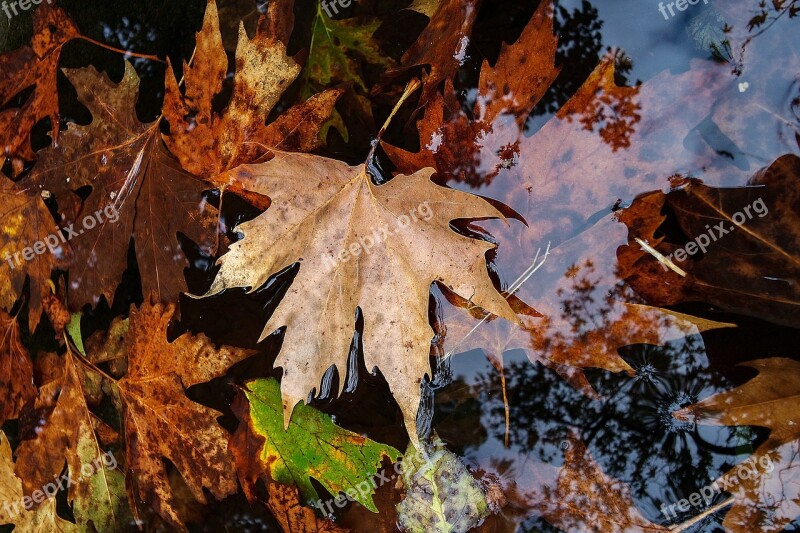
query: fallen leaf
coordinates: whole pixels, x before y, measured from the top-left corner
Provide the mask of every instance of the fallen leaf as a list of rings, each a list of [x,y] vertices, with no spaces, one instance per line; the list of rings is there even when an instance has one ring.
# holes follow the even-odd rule
[[[273,206],[259,217],[236,228],[245,236],[220,259],[221,268],[207,295],[212,295],[232,287],[259,288],[274,274],[300,261],[300,270],[288,292],[264,328],[262,339],[277,329],[287,325],[282,351],[275,364],[285,369],[281,385],[286,425],[296,404],[306,399],[310,390],[318,386],[327,369],[334,364],[343,374],[353,337],[357,306],[364,312],[364,353],[366,368],[380,368],[402,410],[408,432],[416,441],[416,418],[422,378],[431,372],[428,359],[433,332],[428,323],[429,286],[437,280],[461,296],[512,321],[514,312],[490,284],[484,255],[493,245],[456,234],[449,225],[452,219],[502,217],[498,211],[480,198],[434,185],[430,180],[432,169],[397,177],[382,186],[373,185],[363,165],[355,166],[316,156],[277,152],[271,161],[258,165],[245,165],[233,171],[233,178],[247,189],[270,196]]]
[[[140,78],[127,61],[122,81],[116,84],[92,67],[64,71],[77,90],[80,101],[92,112],[93,120],[88,126],[72,124],[60,135],[58,146],[40,151],[39,160],[26,179],[55,194],[60,206],[76,198],[74,191],[86,186],[92,186],[92,192],[80,206],[66,210],[65,226],[73,230],[69,243],[74,253],[75,265],[70,269],[69,302],[73,309],[96,304],[102,294],[112,303],[115,290],[127,266],[127,253],[132,235],[144,294],[155,292],[162,301],[173,301],[186,287],[183,271],[187,264],[177,234],[182,233],[207,250],[211,247],[216,219],[201,193],[208,187],[183,171],[167,152],[160,138],[159,121],[148,124],[139,123],[135,110]]]
[[[443,0],[431,17],[429,24],[401,58],[401,67],[388,70],[380,84],[385,85],[410,68],[421,65],[430,66],[430,73],[424,78],[421,100],[421,105],[426,103],[435,92],[437,87],[442,81],[451,79],[466,60],[471,34],[482,0]]]
[[[85,399],[83,369],[69,351],[65,357],[63,371],[54,383],[42,386],[42,390],[52,391],[53,395],[43,394],[37,399],[36,409],[41,412],[48,411],[32,439],[22,441],[16,449],[16,473],[21,479],[25,494],[29,496],[54,481],[62,488],[68,488],[68,502],[73,505],[73,512],[78,526],[86,530],[91,522],[98,531],[119,531],[125,529],[129,522],[129,514],[124,496],[124,475],[116,468],[118,463],[101,445],[95,431],[95,426],[102,423],[90,412]],[[60,477],[66,460],[70,483]]]
[[[0,158],[0,164],[6,156],[11,158],[16,175],[22,170],[23,162],[35,159],[31,143],[31,130],[41,119],[50,118],[51,136],[54,143],[58,137],[59,129],[58,96],[56,88],[58,62],[62,48],[66,43],[80,35],[77,27],[61,8],[47,3],[36,8],[33,14],[33,36],[30,44],[8,53],[0,55],[0,107],[4,108],[0,113],[0,146],[4,146],[4,152]],[[20,107],[5,108],[21,91],[33,86],[34,90]]]
[[[435,437],[434,443],[422,454],[411,443],[402,459],[402,480],[405,486],[405,493],[401,502],[397,505],[398,520],[401,530],[414,533],[432,532],[441,533],[465,533],[478,526],[489,513],[489,505],[484,492],[480,485],[455,454],[448,450],[439,438]]]
[[[682,276],[650,254],[627,258],[628,280],[639,293],[654,305],[669,305],[689,301],[704,301],[733,312],[741,313],[794,327],[800,326],[800,288],[795,282],[800,275],[800,158],[790,153],[779,158],[767,168],[755,174],[746,187],[726,188],[710,187],[695,179],[675,179],[675,189],[667,194],[656,193],[647,200],[637,200],[631,208],[639,211],[641,219],[649,221],[640,229],[642,238],[649,241],[653,247],[688,275]],[[664,218],[662,212],[665,208],[672,211],[688,243],[668,243],[654,235]]]
[[[770,429],[769,437],[748,460],[736,466],[718,481],[717,485],[734,494],[734,504],[725,517],[723,525],[728,532],[780,532],[800,514],[800,464],[797,459],[800,452],[800,429],[795,419],[800,406],[800,362],[785,358],[770,358],[748,362],[741,365],[758,370],[757,376],[736,389],[714,395],[675,413],[678,418],[693,417],[697,423],[732,426],[760,426]],[[744,477],[742,467],[749,474]]]
[[[280,385],[275,379],[260,379],[246,383],[243,394],[246,399],[239,399],[233,409],[240,421],[239,427],[231,440],[231,451],[236,460],[237,472],[248,499],[255,499],[255,482],[260,478],[277,483],[275,497],[286,498],[290,493],[288,487],[296,487],[309,506],[317,499],[317,508],[323,509],[323,504],[309,479],[313,478],[335,497],[341,492],[372,511],[377,512],[372,496],[375,492],[372,480],[384,457],[394,461],[402,454],[397,450],[336,426],[329,416],[309,406],[301,405],[296,408],[289,426],[284,430]]]
[[[11,448],[5,433],[0,432],[0,499],[5,503],[0,509],[0,525],[6,525],[11,524],[15,526],[15,531],[37,533],[78,533],[78,529],[74,524],[59,517],[56,512],[56,499],[48,498],[34,510],[25,509],[23,499],[22,482],[15,474]]]
[[[168,481],[165,460],[169,460],[178,470],[197,501],[206,503],[205,488],[218,500],[237,491],[232,458],[227,448],[228,434],[216,421],[221,413],[185,398],[185,389],[223,375],[230,366],[252,354],[246,350],[224,347],[218,349],[202,334],[194,336],[186,333],[169,343],[167,339],[167,328],[175,312],[174,305],[144,304],[138,309],[132,308],[129,317],[129,329],[125,337],[129,373],[118,382],[119,392],[124,405],[124,422],[128,468],[127,481],[131,502],[146,502],[165,520],[175,528],[187,530],[173,506],[172,490]]]
[[[65,268],[71,256],[69,247],[59,239],[60,230],[51,216],[40,195],[8,180],[4,175],[0,172],[0,193],[5,201],[0,209],[0,223],[3,231],[0,240],[0,252],[4,261],[1,268],[7,272],[0,279],[0,308],[10,310],[21,295],[25,286],[26,276],[30,279],[30,296],[28,312],[28,326],[30,331],[34,331],[40,319],[43,308],[43,300],[50,291],[48,284],[52,270],[56,268]],[[52,246],[52,252],[46,247],[41,254],[33,252],[32,247],[39,241]],[[26,261],[26,255],[32,259]]]
[[[167,68],[164,116],[170,124],[170,134],[165,137],[166,144],[184,168],[218,186],[230,185],[217,179],[223,172],[244,163],[255,163],[269,158],[271,149],[309,151],[319,146],[319,131],[329,117],[342,90],[329,90],[289,109],[270,124],[266,124],[266,118],[278,102],[282,94],[298,76],[301,69],[294,59],[286,55],[286,46],[281,40],[285,32],[274,29],[281,24],[279,17],[291,10],[292,0],[286,0],[270,3],[267,14],[259,19],[256,35],[250,40],[241,25],[236,53],[236,68],[231,99],[222,115],[212,111],[212,101],[221,92],[227,71],[227,60],[220,33],[216,3],[212,0],[207,5],[203,27],[197,35],[197,46],[192,66],[184,65],[185,95],[181,93],[172,68]],[[234,192],[242,192],[234,186]]]
[[[0,427],[8,420],[16,419],[25,404],[34,399],[37,394],[37,389],[33,380],[33,365],[27,350],[21,342],[17,320],[0,309],[0,333],[2,337],[0,344]]]

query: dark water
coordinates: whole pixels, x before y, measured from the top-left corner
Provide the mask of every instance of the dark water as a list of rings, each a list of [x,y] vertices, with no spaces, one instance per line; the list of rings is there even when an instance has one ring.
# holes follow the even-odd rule
[[[674,419],[671,412],[748,380],[754,373],[734,366],[739,362],[772,356],[795,357],[800,351],[798,331],[749,317],[721,313],[703,302],[675,308],[679,311],[735,324],[739,327],[686,336],[661,345],[637,344],[620,349],[620,354],[638,373],[634,376],[590,369],[586,377],[604,401],[588,399],[551,370],[530,362],[524,351],[512,346],[504,355],[510,419],[507,447],[501,377],[481,350],[466,351],[436,365],[424,420],[474,472],[497,479],[510,492],[509,505],[483,526],[486,531],[556,531],[525,506],[537,488],[540,465],[561,466],[569,433],[576,430],[603,471],[627,485],[639,510],[653,523],[679,523],[697,514],[694,509],[669,521],[659,510],[700,489],[749,456],[768,434],[762,429],[699,426]],[[611,0],[600,2],[557,2],[556,17],[562,73],[529,118],[526,134],[535,135],[578,88],[609,48],[617,51],[618,83],[633,86],[651,81],[666,72],[679,79],[695,60],[727,72],[730,78],[719,90],[714,106],[723,106],[756,92],[783,121],[743,123],[733,137],[705,117],[696,117],[698,126],[680,143],[689,151],[714,150],[719,164],[707,177],[713,185],[745,185],[745,178],[783,153],[799,151],[790,134],[800,123],[800,73],[780,67],[800,53],[800,20],[786,17],[752,30],[753,40],[744,55],[723,46],[725,24],[751,18],[733,9],[757,9],[757,4],[708,0],[665,19],[653,0]],[[195,32],[202,22],[204,1],[104,2],[76,0],[63,3],[85,35],[118,47],[171,58],[174,65],[191,56]],[[341,398],[329,398],[333,382],[322,383],[314,405],[334,415],[338,424],[404,450],[406,441],[400,414],[383,380],[365,368],[356,342],[348,375],[329,377],[348,380]],[[236,290],[205,300],[181,299],[182,328],[205,332],[216,341],[254,347],[262,327],[294,274],[290,269],[250,296]],[[514,42],[536,8],[537,1],[486,1],[481,9],[456,87],[467,108],[472,108],[481,61],[496,58],[501,42]],[[190,390],[190,398],[226,412],[223,424],[232,432],[237,422],[228,409],[235,384],[246,377],[280,375],[271,366],[280,345],[280,332],[259,345],[261,354],[235,367],[227,377]],[[266,512],[250,508],[240,495],[197,511],[198,522],[190,525],[193,531],[268,531],[277,527]],[[364,1],[358,9],[386,18],[378,34],[384,50],[398,58],[425,25],[424,16],[398,10],[407,3]],[[137,109],[142,121],[157,117],[163,95],[164,65],[141,59],[132,59],[143,85]],[[92,63],[118,79],[123,71],[120,57],[82,42],[66,46],[61,65],[72,68]],[[347,143],[334,133],[322,154],[353,162],[362,161],[377,128],[357,129]],[[87,313],[89,326],[102,327],[112,314],[124,311],[131,301],[141,301],[134,264],[113,306]],[[212,258],[202,257],[189,241],[185,248],[193,263],[186,276],[192,293],[205,293],[215,273]],[[358,531],[392,530],[394,517],[349,508],[338,518]],[[228,19],[226,43],[232,51],[236,22],[242,17],[251,28],[260,7],[254,2],[219,2],[220,10]],[[566,234],[556,229],[542,234],[538,246],[567,244],[604,220],[612,205],[604,213],[590,214]],[[31,21],[23,14],[8,25],[0,14],[0,45],[6,51],[26,42]],[[258,214],[239,200],[226,201],[223,214],[229,237],[236,240],[235,225]],[[414,146],[411,109],[405,109],[386,136],[396,145]],[[313,2],[297,1],[298,30],[292,37],[290,54],[304,48]],[[525,299],[535,307],[543,286],[557,283],[564,272],[555,267],[531,278]],[[499,199],[507,195],[501,179],[492,182],[448,183],[454,187]],[[75,91],[60,78],[65,120],[90,121],[87,111],[69,103]],[[690,88],[669,87],[660,98],[671,100],[677,114],[695,95]],[[505,268],[501,251],[494,267],[502,285],[507,287],[520,272]],[[691,531],[721,531],[722,512],[698,524]],[[389,487],[382,487],[377,497],[383,510],[399,496]],[[573,315],[598,316],[597,300],[572,310]],[[374,116],[384,118],[394,102],[376,100]],[[368,82],[376,83],[381,73],[366,68]],[[48,143],[43,126],[37,139],[39,148]],[[498,223],[485,223],[488,232],[503,231]],[[435,290],[440,308],[449,306]]]

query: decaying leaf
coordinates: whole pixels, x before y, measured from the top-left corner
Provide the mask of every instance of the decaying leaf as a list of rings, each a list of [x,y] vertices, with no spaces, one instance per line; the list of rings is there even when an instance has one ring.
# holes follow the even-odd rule
[[[403,530],[412,533],[434,532],[439,533],[464,533],[479,525],[489,513],[489,506],[484,492],[480,485],[456,455],[449,451],[441,440],[437,437],[425,454],[419,453],[415,447],[410,444],[403,458],[402,480],[405,487],[404,499],[397,506],[399,524]]]
[[[86,126],[72,124],[60,135],[58,145],[40,152],[39,160],[27,179],[56,195],[60,206],[65,205],[66,226],[74,232],[69,241],[75,257],[74,266],[70,269],[69,302],[73,309],[88,304],[95,305],[102,294],[110,303],[126,265],[131,236],[135,243],[136,253],[144,294],[155,292],[162,301],[172,301],[187,287],[182,273],[187,263],[179,244],[178,231],[208,250],[212,246],[216,216],[203,199],[202,192],[207,186],[183,171],[167,152],[160,138],[158,121],[143,125],[136,116],[135,105],[138,95],[139,77],[127,61],[123,78],[118,85],[92,67],[64,71],[76,88],[81,102],[92,112],[93,122]],[[80,205],[74,192],[85,186],[92,186],[92,193]]]
[[[272,379],[260,379],[246,383],[243,393],[246,401],[240,398],[233,408],[240,420],[240,426],[231,440],[231,451],[236,460],[237,472],[249,500],[255,498],[255,483],[260,478],[279,484],[273,489],[286,496],[286,486],[298,487],[300,494],[309,505],[320,498],[310,481],[312,477],[334,496],[342,492],[372,511],[378,512],[371,497],[374,493],[372,478],[384,457],[394,461],[401,455],[398,450],[336,426],[329,416],[309,406],[301,405],[296,408],[288,428],[283,427],[284,419],[279,382]]]
[[[722,488],[734,494],[735,501],[723,524],[727,531],[742,533],[751,531],[780,532],[800,514],[800,429],[796,420],[800,407],[800,362],[785,358],[758,359],[741,365],[758,370],[758,375],[743,385],[731,391],[720,393],[679,411],[674,415],[683,418],[693,416],[699,424],[738,426],[760,426],[770,429],[769,437],[748,460],[734,468],[723,477]]]
[[[800,323],[800,287],[795,281],[800,278],[800,158],[792,154],[786,154],[752,177],[748,187],[724,188],[710,187],[695,179],[675,180],[673,191],[666,195],[658,193],[647,199],[639,199],[633,208],[639,210],[643,219],[649,219],[648,230],[641,236],[688,275],[684,277],[650,255],[644,254],[636,263],[628,265],[631,283],[640,294],[656,305],[669,305],[686,301],[706,301],[728,310],[767,319],[777,323],[797,327]],[[655,238],[654,231],[664,219],[661,211],[666,208],[673,212],[688,242],[683,246],[664,242],[664,238]]]
[[[401,60],[401,67],[388,71],[382,83],[386,83],[411,67],[425,65],[431,68],[423,83],[422,103],[426,103],[435,92],[438,85],[445,80],[451,80],[458,69],[465,62],[472,29],[482,0],[443,0],[433,14],[429,24],[403,56]]]
[[[232,365],[252,354],[246,350],[224,347],[217,349],[205,335],[184,334],[169,343],[167,339],[167,328],[175,310],[174,305],[144,304],[139,309],[131,308],[129,328],[125,341],[128,358],[128,374],[118,382],[120,395],[124,404],[124,422],[129,471],[127,482],[132,504],[141,501],[146,502],[173,527],[185,530],[183,523],[173,507],[172,494],[166,471],[165,460],[169,460],[178,470],[197,501],[205,503],[204,488],[219,500],[237,491],[232,458],[227,448],[228,433],[216,422],[219,412],[191,401],[184,394],[185,389],[220,376]]]
[[[70,257],[69,246],[59,240],[59,230],[43,201],[39,195],[11,182],[0,172],[0,192],[4,200],[0,212],[0,225],[3,231],[0,240],[0,254],[4,260],[0,265],[0,269],[3,273],[0,283],[0,307],[10,311],[16,300],[22,295],[27,275],[30,280],[30,297],[28,313],[28,326],[32,332],[39,322],[42,313],[43,299],[49,291],[48,284],[52,269],[66,266]],[[42,242],[53,248],[46,248],[40,253],[34,252],[33,247],[36,242]]]
[[[202,30],[197,35],[197,47],[193,64],[184,66],[186,91],[182,95],[172,68],[167,69],[164,114],[170,125],[170,135],[165,138],[167,145],[185,169],[222,187],[229,184],[216,178],[223,172],[244,163],[254,163],[267,159],[272,148],[286,150],[309,151],[319,146],[319,130],[331,115],[340,90],[327,91],[291,108],[270,124],[266,124],[266,118],[278,102],[282,94],[300,73],[300,66],[286,54],[286,45],[280,40],[289,37],[274,29],[282,24],[278,18],[291,12],[292,0],[271,1],[267,14],[260,18],[255,36],[250,40],[241,25],[236,56],[236,69],[231,99],[222,115],[212,111],[212,101],[221,92],[227,71],[227,59],[220,34],[216,3],[211,0],[207,6]]]
[[[0,334],[2,338],[0,342],[0,427],[7,420],[17,418],[23,406],[37,395],[37,389],[33,381],[33,366],[27,350],[22,344],[19,333],[19,326],[15,318],[0,310]]]
[[[67,42],[79,36],[79,30],[62,9],[49,2],[38,7],[33,14],[34,33],[31,44],[0,56],[0,107],[4,107],[18,94],[29,87],[35,88],[20,108],[11,107],[0,111],[0,146],[4,149],[0,157],[0,165],[6,157],[11,158],[16,173],[22,170],[22,162],[35,159],[30,138],[32,127],[42,119],[49,118],[53,143],[58,138],[59,128],[58,97],[56,89],[57,67],[62,48]]]
[[[285,372],[281,384],[286,425],[296,404],[306,399],[332,364],[344,372],[354,331],[357,306],[364,314],[364,355],[367,368],[380,368],[402,410],[408,432],[416,441],[416,418],[422,378],[430,373],[429,354],[433,332],[428,322],[429,286],[437,280],[459,295],[504,318],[515,320],[512,309],[490,283],[484,255],[493,245],[456,234],[449,225],[453,219],[503,217],[481,198],[437,186],[430,181],[431,169],[395,178],[380,187],[373,184],[363,165],[352,167],[342,162],[311,155],[276,152],[272,161],[258,165],[245,165],[233,171],[233,178],[247,189],[270,196],[273,206],[265,213],[237,229],[245,235],[220,260],[221,268],[207,295],[232,287],[259,288],[274,274],[300,261],[300,270],[289,291],[264,328],[262,339],[277,329],[287,325],[282,351],[275,364]]]
[[[124,475],[113,453],[104,449],[94,428],[104,424],[89,411],[84,391],[85,371],[71,353],[66,353],[63,370],[54,381],[42,386],[43,392],[37,400],[35,408],[40,412],[50,412],[42,417],[41,426],[37,428],[35,437],[21,442],[16,451],[16,473],[21,479],[25,495],[29,496],[55,480],[61,488],[68,488],[68,500],[73,506],[73,510],[78,526],[89,529],[91,523],[100,531],[117,531],[125,529],[129,524],[129,514],[124,494]],[[67,474],[73,483],[66,482],[60,477],[66,460]]]
[[[0,432],[0,498],[4,503],[0,508],[0,525],[14,524],[15,531],[35,533],[78,533],[78,529],[74,524],[63,519],[56,514],[56,501],[53,497],[47,499],[34,509],[28,511],[24,506],[22,484],[21,480],[15,475],[11,448],[5,433]]]

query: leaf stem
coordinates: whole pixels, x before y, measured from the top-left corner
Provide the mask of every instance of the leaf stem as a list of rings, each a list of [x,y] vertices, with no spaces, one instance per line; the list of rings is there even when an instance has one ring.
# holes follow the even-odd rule
[[[167,62],[154,55],[142,54],[120,49],[106,44],[83,35],[80,35],[78,38],[95,45],[108,50],[128,56],[155,61],[164,64]]]

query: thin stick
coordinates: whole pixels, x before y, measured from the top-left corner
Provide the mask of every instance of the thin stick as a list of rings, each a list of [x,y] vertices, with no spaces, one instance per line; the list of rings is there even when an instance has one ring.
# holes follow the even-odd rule
[[[541,261],[537,263],[541,248],[538,249],[533,261],[526,271],[513,282],[509,288],[508,294],[507,298],[515,293],[537,270],[543,266],[550,252],[550,242],[548,242],[544,256]],[[453,356],[457,348],[480,326],[492,315],[488,314],[476,325],[460,340],[454,344],[453,348],[444,355],[443,359],[446,360]]]
[[[675,525],[669,529],[670,533],[678,533],[685,530],[694,525],[708,516],[733,503],[735,499],[732,495],[726,500],[705,510],[700,514],[683,523]]]

